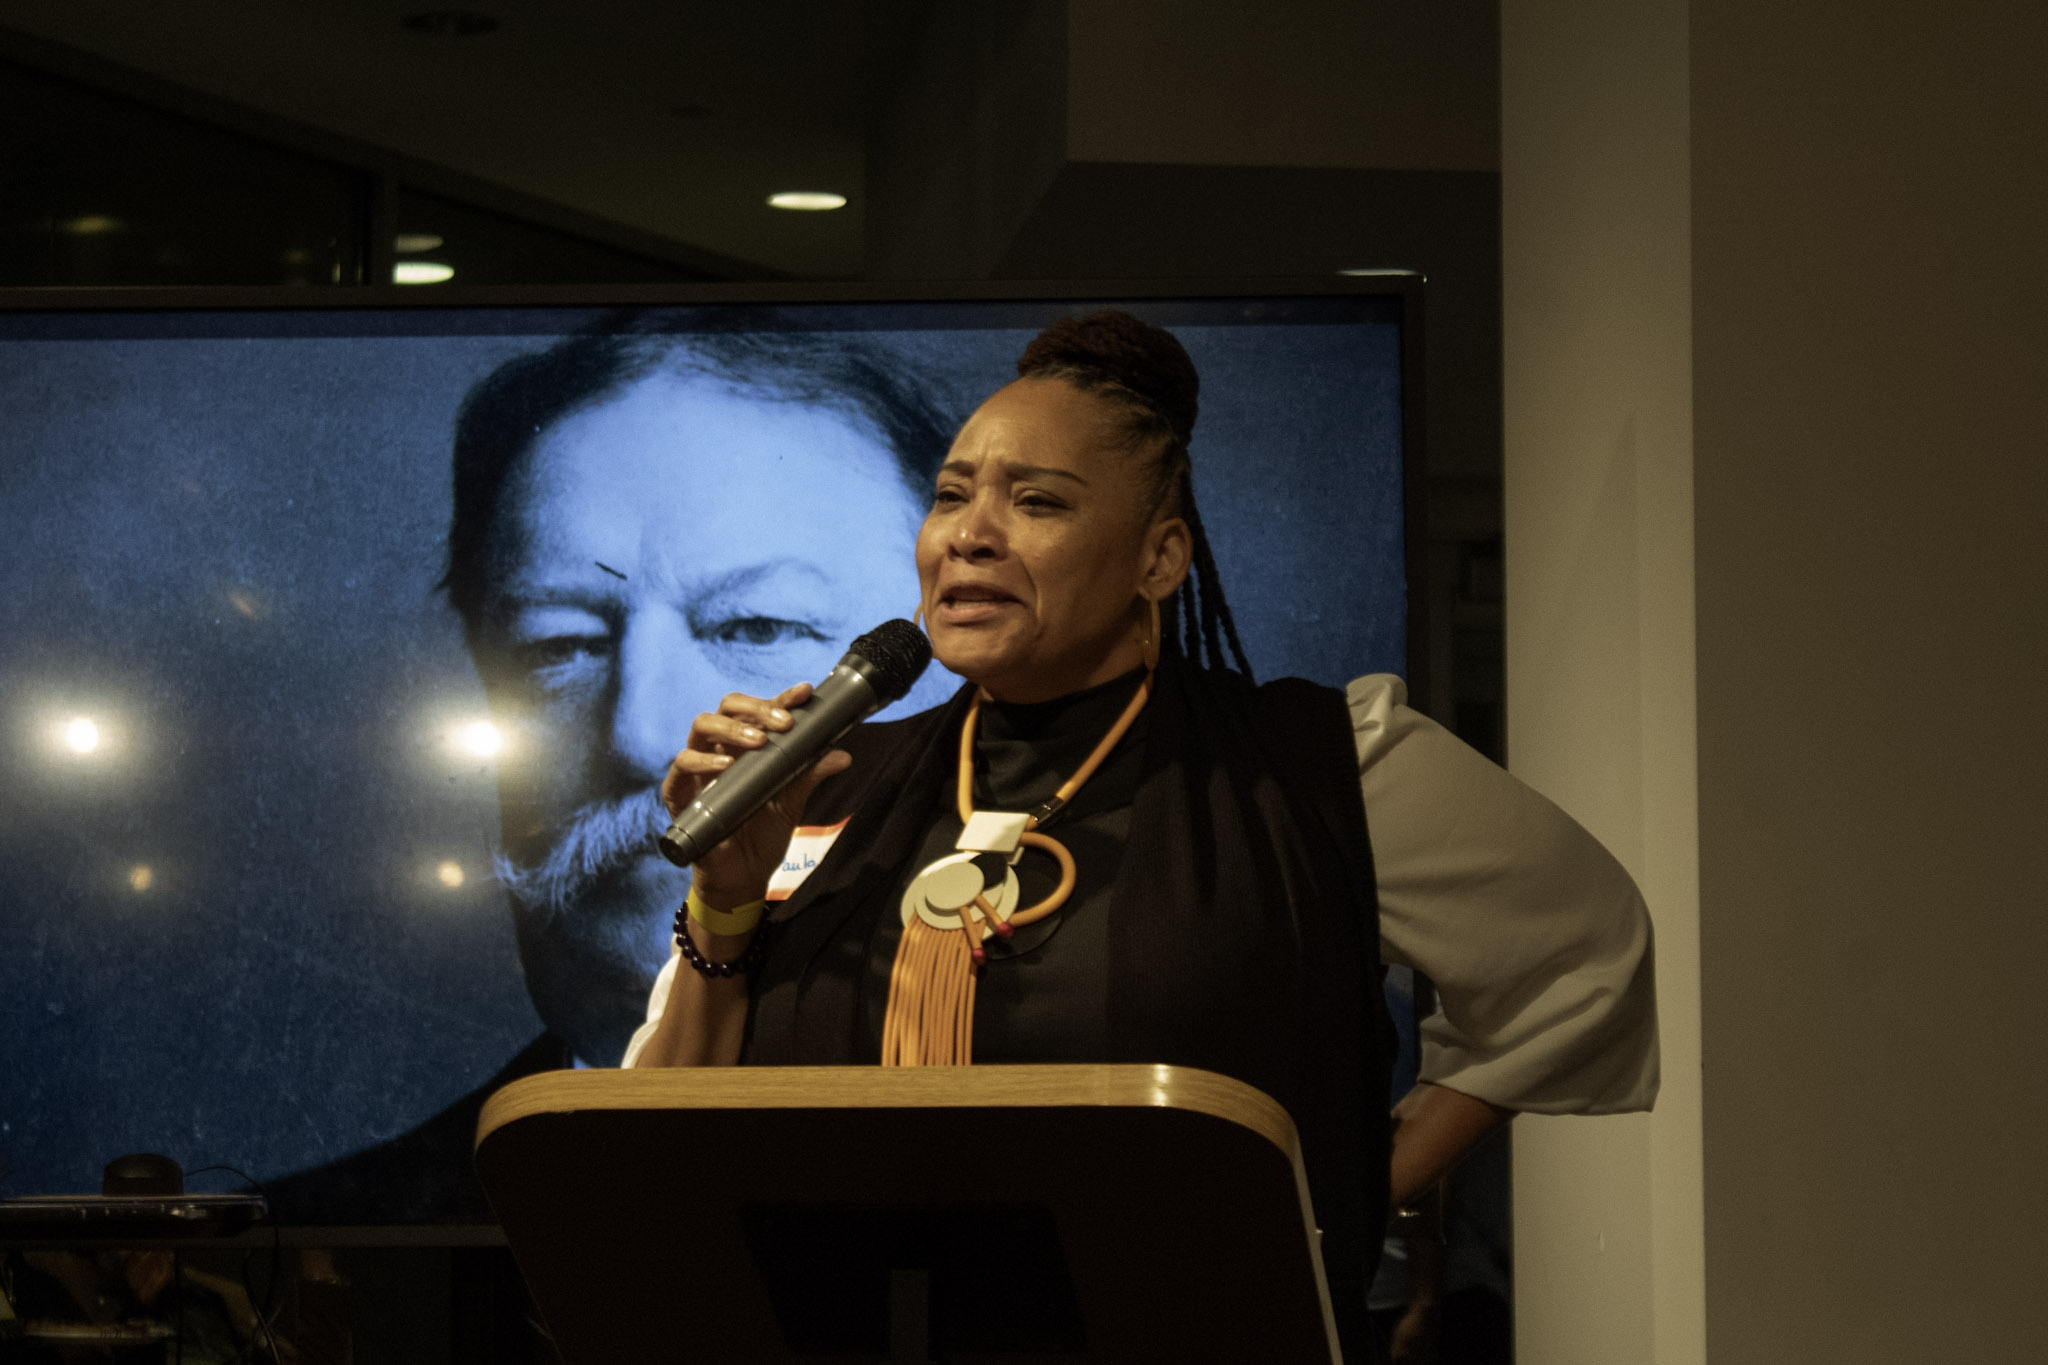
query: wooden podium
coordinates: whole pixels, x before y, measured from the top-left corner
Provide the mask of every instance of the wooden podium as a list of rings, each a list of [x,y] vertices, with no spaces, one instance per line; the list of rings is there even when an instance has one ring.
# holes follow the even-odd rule
[[[552,1072],[524,1078],[491,1095],[480,1114],[475,1157],[480,1176],[565,1365],[677,1362],[891,1361],[896,1362],[1339,1362],[1340,1357],[1295,1130],[1283,1108],[1262,1093],[1219,1074],[1164,1066],[1032,1065],[949,1068],[811,1067]]]

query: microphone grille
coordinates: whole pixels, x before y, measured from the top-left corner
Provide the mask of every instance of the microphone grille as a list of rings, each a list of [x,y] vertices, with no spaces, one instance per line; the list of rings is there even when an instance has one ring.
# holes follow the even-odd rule
[[[886,621],[853,641],[849,652],[858,655],[870,664],[874,671],[868,675],[868,682],[885,705],[899,699],[907,693],[926,669],[931,658],[931,645],[926,635],[909,621],[896,619]]]

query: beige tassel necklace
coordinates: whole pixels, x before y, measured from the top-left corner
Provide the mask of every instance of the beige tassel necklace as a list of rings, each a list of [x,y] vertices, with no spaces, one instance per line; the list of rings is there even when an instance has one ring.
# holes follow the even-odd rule
[[[957,799],[963,830],[954,853],[930,863],[913,878],[902,900],[903,928],[892,971],[884,1019],[881,1063],[886,1066],[969,1065],[976,982],[986,959],[983,943],[989,932],[1007,939],[1015,928],[1033,923],[1061,908],[1077,881],[1073,857],[1061,843],[1036,828],[1070,802],[1124,736],[1149,698],[1157,653],[1148,653],[1146,675],[1116,722],[1081,765],[1038,810],[1030,814],[973,810],[974,744],[982,697],[978,689],[963,723],[959,744]],[[1023,909],[1014,866],[1027,846],[1049,852],[1060,865],[1059,883],[1043,900]]]

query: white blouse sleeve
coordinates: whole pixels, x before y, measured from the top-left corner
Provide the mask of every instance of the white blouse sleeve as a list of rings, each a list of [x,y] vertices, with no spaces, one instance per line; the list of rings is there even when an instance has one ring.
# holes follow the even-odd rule
[[[1442,1008],[1421,1025],[1421,1078],[1505,1107],[1544,1113],[1609,1113],[1649,1109],[1659,1084],[1651,925],[1641,895],[1624,869],[1590,834],[1550,802],[1405,704],[1405,684],[1390,674],[1357,678],[1347,689],[1378,886],[1382,960],[1413,966],[1435,983]]]
[[[639,1055],[653,1035],[665,1011],[681,959],[679,947],[672,944],[669,959],[659,971],[650,993],[645,1021],[632,1035],[620,1064],[620,1068],[633,1068]]]

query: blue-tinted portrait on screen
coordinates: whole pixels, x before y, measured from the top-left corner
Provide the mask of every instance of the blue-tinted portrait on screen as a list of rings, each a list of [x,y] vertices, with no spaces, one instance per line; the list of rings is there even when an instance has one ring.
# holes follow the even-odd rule
[[[854,636],[917,605],[912,543],[950,437],[1045,322],[1099,304],[1039,300],[696,308],[14,315],[0,320],[0,441],[5,443],[0,749],[0,1033],[10,1049],[0,1096],[0,1195],[96,1189],[102,1163],[133,1149],[253,1171],[296,1223],[485,1222],[467,1159],[478,1101],[505,1079],[554,1066],[614,1065],[641,1013],[687,881],[652,845],[666,821],[655,787],[695,716],[732,691],[762,694],[825,675]],[[1136,301],[1126,306],[1181,338],[1202,376],[1193,483],[1245,646],[1260,678],[1297,674],[1330,684],[1404,667],[1402,340],[1398,299]],[[941,703],[960,683],[935,666],[893,715]]]

